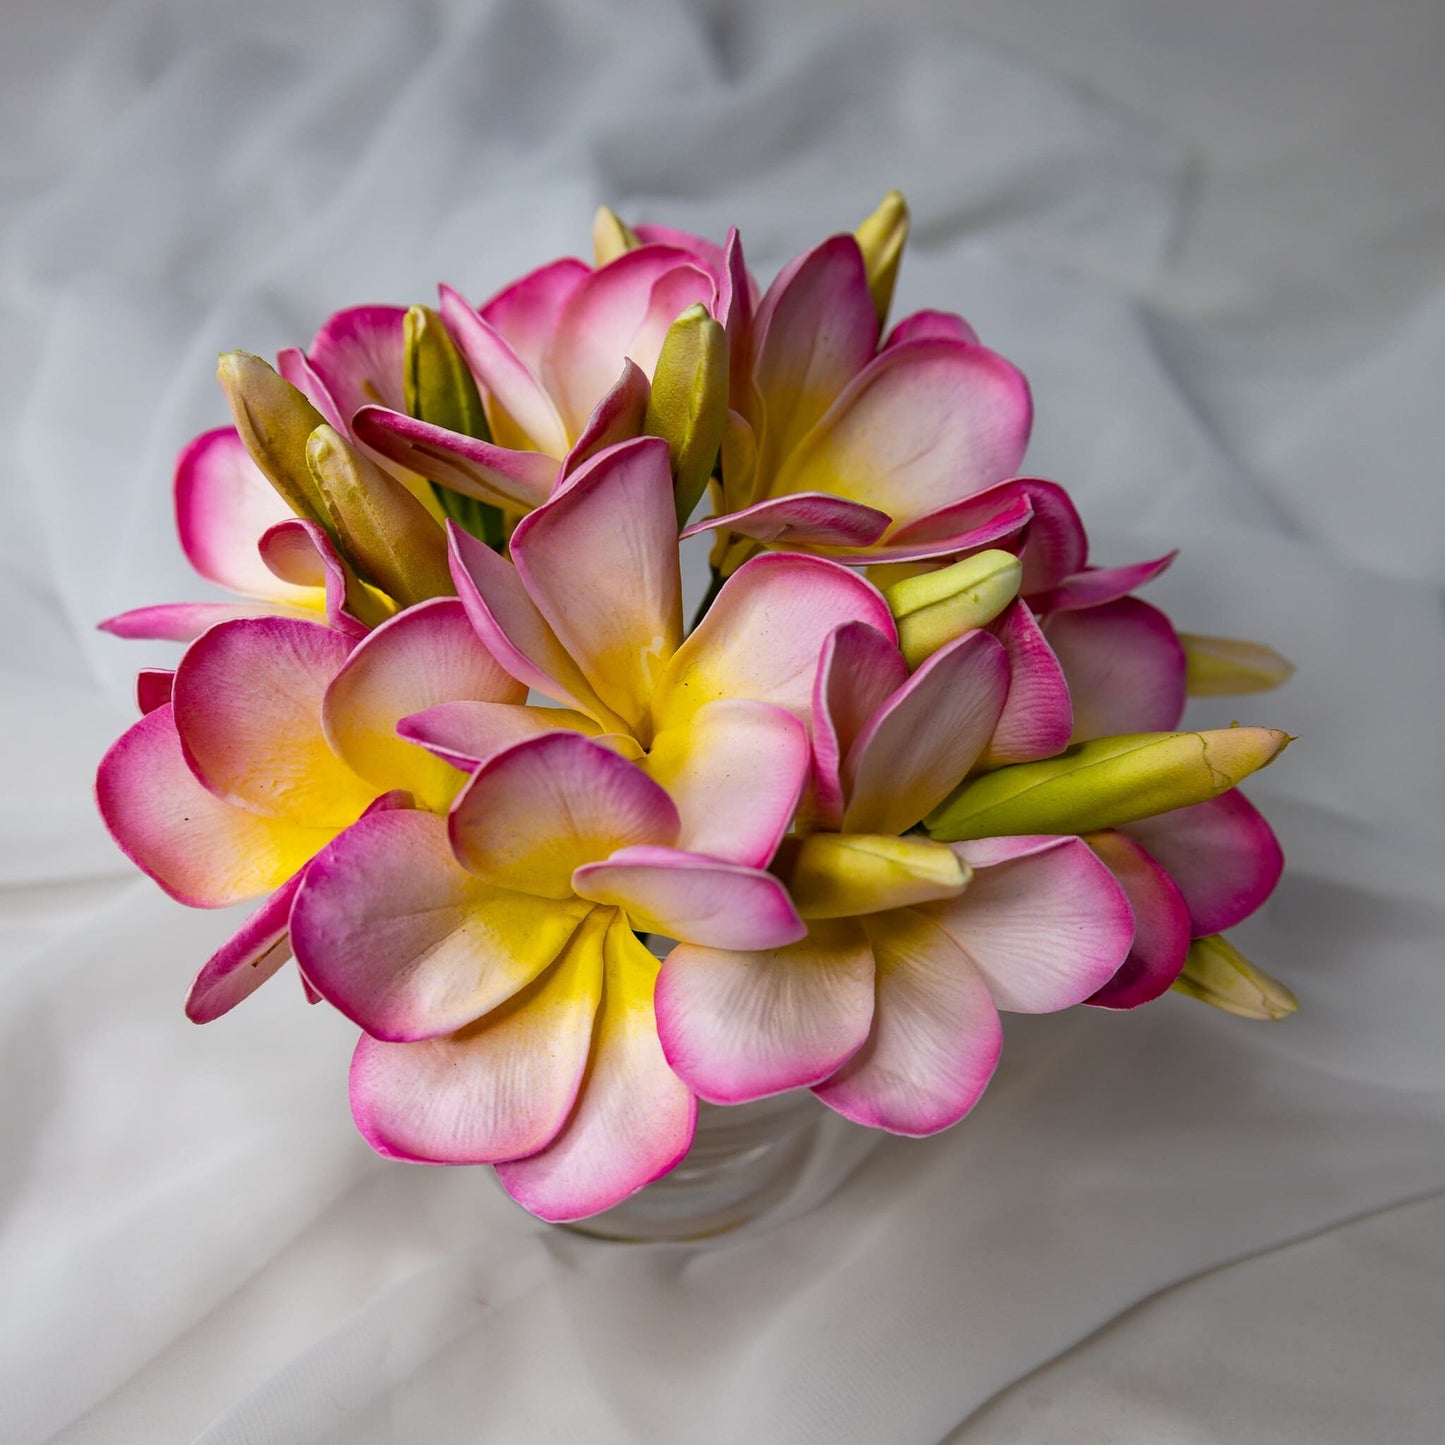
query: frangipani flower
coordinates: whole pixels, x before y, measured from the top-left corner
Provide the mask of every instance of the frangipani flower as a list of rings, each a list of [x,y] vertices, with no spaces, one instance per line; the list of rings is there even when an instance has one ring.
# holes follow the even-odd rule
[[[885,304],[907,220],[888,230],[887,258],[871,268],[857,237],[837,235],[786,266],[761,300],[751,326],[747,379],[734,385],[733,413],[723,446],[720,514],[693,530],[718,529],[722,538],[714,561],[725,574],[762,545],[821,551],[851,560],[891,561],[961,552],[1018,533],[1032,515],[1030,488],[1021,483],[1000,491],[996,485],[1014,476],[1025,451],[1032,407],[1024,378],[1009,362],[983,347],[963,319],[927,311],[900,321],[880,348],[880,295]]]
[[[641,439],[611,448],[583,467],[548,503],[525,518],[511,540],[512,563],[453,528],[453,569],[461,599],[488,650],[519,680],[562,706],[496,709],[447,703],[402,722],[402,734],[469,768],[521,737],[562,727],[602,738],[641,765],[672,797],[683,819],[682,847],[762,867],[794,811],[806,771],[813,674],[826,637],[841,623],[860,619],[894,637],[892,618],[876,589],[848,569],[816,558],[761,556],[730,579],[696,630],[683,641],[682,603],[668,447],[658,439]],[[751,779],[746,793],[734,784],[740,775]]]
[[[525,692],[485,651],[454,598],[416,606],[384,624],[354,648],[345,634],[313,623],[278,617],[221,622],[191,645],[175,673],[170,700],[158,703],[115,743],[100,764],[96,790],[103,818],[120,847],[171,896],[194,907],[218,907],[269,894],[262,906],[201,970],[186,1009],[200,1023],[232,1007],[286,962],[288,911],[304,871],[316,852],[370,809],[417,805],[445,811],[464,780],[455,770],[395,737],[397,719],[444,697],[518,703]]]
[[[665,790],[612,750],[571,732],[551,732],[519,742],[484,762],[459,795],[447,820],[417,812],[372,815],[344,833],[310,866],[292,912],[292,935],[302,969],[318,991],[365,1029],[352,1066],[352,1104],[359,1128],[379,1152],[426,1162],[494,1162],[506,1190],[543,1219],[574,1219],[606,1208],[672,1167],[691,1143],[696,1106],[692,1093],[669,1069],[657,1043],[651,999],[658,964],[634,929],[725,947],[783,947],[806,931],[780,882],[769,873],[679,848],[683,822]]]
[[[100,624],[117,635],[189,641],[218,621],[251,616],[319,617],[354,639],[402,605],[451,592],[438,502],[428,482],[396,477],[365,457],[302,393],[260,359],[236,352],[221,359],[218,374],[231,402],[237,425],[207,432],[184,448],[177,464],[174,490],[177,525],[183,549],[200,576],[252,600],[249,605],[219,603],[177,604],[138,609]],[[332,414],[335,402],[322,394]]]
[[[1004,710],[1008,689],[1008,655],[993,636],[972,630],[936,651],[913,673],[890,639],[856,622],[833,633],[816,673],[813,711],[817,822],[830,830],[787,840],[776,864],[810,929],[806,940],[764,953],[683,944],[668,954],[655,1000],[662,1046],[674,1068],[703,1098],[730,1104],[805,1085],[846,1117],[906,1134],[929,1134],[960,1119],[983,1093],[997,1061],[1002,1036],[997,1010],[1052,1011],[1088,999],[1124,962],[1134,930],[1128,902],[1112,875],[1077,837],[1017,837],[946,846],[908,833],[980,758]]]
[[[525,512],[545,501],[559,480],[606,447],[639,435],[646,424],[651,381],[671,328],[692,308],[732,331],[744,325],[751,297],[735,232],[721,253],[694,238],[668,233],[668,240],[643,241],[592,267],[570,257],[541,267],[503,290],[478,310],[449,287],[441,287],[440,312],[480,391],[488,432],[485,438],[465,437],[382,404],[364,408],[353,418],[358,435],[394,462],[512,511]]]
[[[102,629],[120,637],[191,641],[216,622],[271,615],[320,620],[355,639],[365,634],[366,626],[348,611],[346,568],[320,525],[297,517],[254,463],[234,426],[203,433],[181,450],[174,476],[175,517],[182,549],[195,571],[209,582],[249,600],[245,603],[210,602],[165,604],[132,610],[98,624]],[[375,616],[385,616],[385,603],[377,597]]]

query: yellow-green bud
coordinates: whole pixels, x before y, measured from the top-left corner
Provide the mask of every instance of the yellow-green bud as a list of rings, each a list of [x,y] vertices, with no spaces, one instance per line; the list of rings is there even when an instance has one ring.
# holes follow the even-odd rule
[[[1012,835],[1045,834],[1087,834],[1205,801],[1221,794],[1273,760],[1292,740],[1283,732],[1256,726],[1205,731],[1124,735],[1077,743],[1052,759],[1008,766],[968,779],[925,821],[930,834],[944,841]]]
[[[669,442],[678,523],[685,525],[703,492],[714,467],[728,419],[728,346],[725,330],[700,304],[689,307],[668,329],[654,372],[643,430]]]
[[[1264,644],[1241,640],[1180,633],[1178,637],[1186,652],[1186,690],[1190,696],[1223,696],[1248,694],[1266,691],[1282,685],[1292,676],[1295,667],[1278,653]]]
[[[316,427],[307,444],[306,460],[335,523],[341,551],[362,577],[405,607],[431,597],[455,595],[448,565],[445,535],[441,527],[405,486],[371,461],[329,425]]]
[[[410,416],[467,436],[490,441],[480,394],[468,366],[435,310],[416,304],[408,309],[403,324],[405,408]]]
[[[303,394],[260,358],[240,350],[220,356],[217,375],[231,408],[239,434],[256,465],[297,515],[322,525],[334,541],[336,533],[324,501],[307,464],[307,441],[314,430],[326,421]]]
[[[604,205],[598,209],[594,219],[592,230],[595,264],[599,268],[636,248],[642,244],[635,231],[608,206]]]
[[[436,311],[419,305],[410,307],[404,319],[404,374],[405,404],[408,415],[467,436],[488,441],[492,440],[479,391],[469,368]],[[431,478],[431,493],[443,514],[456,520],[465,530],[498,549],[506,539],[506,522],[500,508],[459,492]],[[424,492],[419,499],[426,505],[429,498]]]
[[[963,633],[991,622],[1017,597],[1023,568],[1018,557],[1001,550],[987,550],[938,570],[904,578],[884,588],[882,592],[898,625],[900,647],[911,669],[919,666],[926,658]]]
[[[921,838],[822,833],[785,839],[774,866],[786,884],[800,915],[806,919],[827,919],[856,916],[951,897],[963,889],[972,874],[947,846]]]
[[[1175,990],[1233,1015],[1256,1020],[1280,1020],[1297,1011],[1299,1006],[1296,996],[1288,987],[1255,966],[1221,934],[1196,939],[1190,946],[1184,970],[1172,986]]]
[[[884,322],[890,306],[902,254],[909,231],[909,212],[903,196],[898,190],[891,190],[878,207],[854,232],[863,255],[868,284],[880,327]]]

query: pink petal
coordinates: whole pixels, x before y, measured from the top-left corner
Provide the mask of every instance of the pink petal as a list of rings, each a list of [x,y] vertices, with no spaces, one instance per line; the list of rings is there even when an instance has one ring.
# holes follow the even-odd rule
[[[304,868],[271,894],[230,939],[206,962],[192,983],[184,1006],[188,1018],[199,1024],[210,1022],[230,1011],[284,965],[292,956],[288,933],[290,908],[304,873]]]
[[[630,358],[650,377],[667,328],[692,304],[714,305],[716,290],[713,280],[684,254],[669,247],[644,245],[586,276],[569,298],[561,314],[541,376],[556,404],[569,435],[579,435],[589,415],[614,381],[625,358]]]
[[[568,431],[539,379],[501,335],[477,313],[463,297],[448,286],[440,286],[440,315],[482,392],[486,413],[493,437],[499,448],[540,452],[560,460],[568,448]]]
[[[1119,971],[1086,1002],[1113,1009],[1132,1009],[1159,997],[1175,981],[1184,966],[1190,942],[1189,916],[1184,900],[1164,869],[1159,866],[1138,843],[1120,833],[1111,831],[1092,835],[1087,841],[1123,887],[1135,920],[1135,941]]]
[[[478,309],[481,317],[509,346],[534,377],[540,376],[546,353],[567,301],[593,269],[578,258],[565,258],[544,265],[509,285]]]
[[[633,227],[634,232],[644,244],[664,246],[684,252],[716,277],[724,276],[727,264],[724,248],[709,240],[689,232],[667,226],[644,223]]]
[[[304,865],[259,907],[230,939],[205,963],[190,987],[185,1006],[187,1016],[195,1023],[207,1023],[225,1014],[253,992],[293,956],[288,931],[292,904],[309,865]],[[413,801],[408,793],[397,791],[378,798],[364,817],[379,811],[410,808]],[[309,1001],[315,1003],[322,997],[302,974],[303,984]]]
[[[554,1139],[573,1109],[587,1067],[602,986],[603,952],[600,935],[608,920],[603,913],[585,921],[557,963],[513,1000],[452,1035],[413,1042],[382,1042],[363,1035],[353,1057],[350,1086],[352,1109],[358,1128],[374,1149],[387,1156],[428,1162],[481,1163],[528,1155]]]
[[[450,565],[458,596],[484,645],[516,679],[550,697],[579,709],[607,727],[627,728],[625,723],[604,706],[527,591],[515,566],[453,524],[448,524]]]
[[[681,829],[677,811],[665,792],[633,764],[605,747],[573,733],[549,733],[517,744],[485,762],[456,800],[450,818],[451,847],[464,867],[498,885],[549,898],[565,899],[573,897],[572,874],[581,865],[604,859],[620,849],[639,844],[674,845]]]
[[[492,887],[461,867],[451,854],[445,820],[419,810],[373,813],[345,831],[310,863],[291,915],[291,940],[304,975],[321,994],[375,1038],[410,1041],[452,1033],[514,997],[555,961],[590,909],[576,900],[545,900]]]
[[[337,632],[312,623],[274,617],[224,623],[210,630],[190,646],[177,669],[174,690],[175,724],[196,775],[217,797],[241,807],[315,827],[343,827],[357,817],[378,793],[334,754],[322,731],[322,699],[326,688],[346,659],[352,643]]]
[[[1185,705],[1185,653],[1171,624],[1161,611],[1137,599],[1125,598],[1093,608],[1054,614],[1045,621],[1045,634],[1064,671],[1073,705],[1075,740],[1138,732],[1171,731],[1178,727]]]
[[[1073,713],[1069,690],[1061,664],[1044,637],[1028,605],[1018,599],[989,627],[1008,653],[1010,676],[1007,700],[991,740],[981,760],[983,766],[992,767],[1054,756],[1067,746],[1073,731]]]
[[[211,627],[223,622],[283,615],[300,616],[301,609],[285,609],[265,604],[181,603],[159,605],[131,610],[98,623],[98,629],[120,638],[188,642],[194,640]]]
[[[277,353],[276,369],[281,376],[305,396],[329,424],[345,435],[350,435],[349,417],[344,415],[327,387],[302,351],[295,347],[283,349]]]
[[[518,742],[557,730],[569,730],[596,737],[599,727],[582,714],[566,709],[479,701],[460,700],[443,702],[402,718],[397,725],[397,734],[470,774],[491,756]]]
[[[738,534],[771,544],[793,546],[823,545],[856,548],[868,547],[886,531],[891,519],[883,512],[822,493],[801,493],[765,500],[743,510],[709,518],[682,531],[682,539],[710,530],[726,528]]]
[[[1268,822],[1236,788],[1209,801],[1127,825],[1122,831],[1139,843],[1166,870],[1182,894],[1190,915],[1192,937],[1216,934],[1237,925],[1256,910],[1272,892],[1285,866],[1282,850]]]
[[[1021,556],[1023,563],[1022,594],[1026,597],[1047,592],[1084,567],[1088,543],[1083,523],[1068,493],[1056,484],[1035,477],[1006,482],[999,490],[1000,496],[1016,489],[1027,493],[1034,513]]]
[[[522,520],[512,537],[511,555],[525,589],[598,696],[633,728],[643,727],[656,678],[682,640],[682,607],[677,532],[668,444],[660,438],[642,438],[610,449],[585,465],[549,503]]]
[[[380,625],[353,651],[327,687],[322,705],[322,725],[327,739],[339,758],[359,775],[379,787],[405,788],[413,793],[421,806],[444,812],[461,782],[454,768],[396,733],[399,720],[439,703],[467,698],[481,702],[521,704],[527,689],[504,671],[479,639],[461,602],[454,598],[436,598],[417,604]]]
[[[937,510],[891,532],[886,539],[858,552],[837,551],[831,554],[836,559],[855,565],[933,560],[946,561],[987,547],[998,546],[1018,551],[1023,533],[1035,516],[1028,492],[1005,485]]]
[[[1055,484],[1035,478],[1015,478],[1003,482],[928,513],[893,531],[882,545],[872,548],[863,561],[902,561],[957,556],[985,546],[1009,545],[1011,550],[1021,550],[1024,567],[1022,590],[1026,595],[1047,590],[1084,565],[1088,541],[1080,518],[1066,492]],[[1025,544],[1015,548],[1011,542],[1026,525]]]
[[[810,752],[806,730],[792,714],[767,704],[741,699],[721,699],[702,707],[686,726],[659,733],[641,766],[671,797],[682,820],[679,848],[750,867],[766,867],[793,818],[809,770]]]
[[[697,1095],[717,1104],[734,1104],[817,1083],[831,1075],[859,1049],[868,1034],[874,1010],[874,962],[866,937],[856,921],[815,923],[805,940],[766,952],[732,952],[682,945],[670,952],[657,981],[655,1000],[659,1040],[671,1066]]]
[[[325,614],[328,625],[357,640],[366,635],[368,628],[345,611],[348,582],[345,566],[323,529],[314,522],[292,517],[269,528],[259,539],[258,550],[266,567],[284,582],[322,592],[325,599]]]
[[[1008,658],[1002,646],[985,631],[969,631],[930,656],[870,719],[844,759],[843,780],[847,802],[842,826],[845,832],[900,836],[932,810],[961,781],[986,746],[1003,709],[1009,685]]]
[[[559,473],[558,489],[588,460],[607,448],[638,437],[642,434],[650,390],[649,378],[629,359],[625,359],[620,377],[598,403],[564,461]]]
[[[892,329],[884,343],[884,349],[916,340],[941,338],[968,344],[978,344],[979,338],[973,327],[959,315],[935,310],[921,310],[901,319]]]
[[[723,697],[750,698],[783,707],[807,723],[811,715],[813,685],[824,644],[837,626],[856,620],[868,624],[896,645],[896,626],[878,589],[841,565],[816,557],[772,552],[749,560],[730,577],[701,623],[674,654],[658,682],[653,697],[653,717],[659,730],[687,722],[704,703]]]
[[[143,669],[138,672],[136,682],[136,698],[138,709],[143,716],[171,701],[175,671],[163,669]]]
[[[184,757],[170,704],[163,704],[141,718],[114,743],[100,763],[96,783],[97,802],[105,825],[124,854],[173,898],[192,907],[220,907],[265,894],[282,884],[333,836],[335,829],[307,828],[231,806],[213,795],[198,782]]]
[[[608,930],[604,945],[605,981],[592,1044],[592,1058],[575,1107],[557,1136],[539,1153],[497,1166],[498,1178],[510,1195],[535,1215],[550,1221],[576,1219],[607,1209],[673,1168],[691,1146],[696,1122],[696,1099],[668,1066],[658,1042],[651,998],[658,964],[618,916]]]
[[[760,303],[754,327],[754,380],[761,395],[766,419],[762,437],[764,475],[780,470],[802,440],[873,357],[878,341],[878,321],[868,290],[863,260],[857,242],[849,234],[831,237],[800,258],[779,277]],[[826,481],[818,480],[776,490],[835,491]]]
[[[1135,925],[1126,894],[1109,870],[1079,838],[1018,837],[982,840],[952,845],[956,854],[975,871],[962,894],[918,909],[947,933],[984,978],[998,1008],[1020,1012],[1051,1012],[1085,1001],[1114,976],[1131,950]]]
[[[908,666],[897,646],[870,626],[856,622],[841,625],[825,642],[814,685],[812,719],[814,741],[813,806],[815,827],[833,832],[841,828],[845,804],[842,776],[843,761],[867,723],[908,680]]]
[[[735,227],[728,231],[724,249],[724,270],[719,273],[719,287],[716,317],[724,324],[728,338],[730,387],[731,395],[740,399],[749,394],[751,387],[750,362],[757,288],[746,267],[741,240]]]
[[[1001,1024],[989,991],[968,957],[931,919],[914,910],[898,909],[869,917],[865,924],[876,963],[876,997],[871,1030],[865,1043],[835,1074],[814,1089],[821,1101],[855,1122],[914,1137],[934,1133],[957,1122],[978,1102],[993,1074],[1002,1046]]]
[[[1157,559],[1115,568],[1087,568],[1063,579],[1057,587],[1031,597],[1031,605],[1041,613],[1094,607],[1121,598],[1151,581],[1165,571],[1178,554],[1177,549]]]
[[[404,366],[405,362],[404,322],[406,307],[366,304],[335,313],[321,326],[306,356],[310,366],[327,389],[345,423],[363,406],[374,403],[400,411],[405,410]]]
[[[464,494],[506,508],[527,510],[542,503],[550,493],[559,469],[556,458],[533,450],[516,450],[466,436],[384,408],[367,406],[356,412],[352,423],[355,436],[383,458]]]
[[[585,864],[574,871],[572,884],[579,897],[624,910],[635,929],[706,947],[743,950],[779,948],[802,938],[807,931],[782,884],[770,873],[671,848],[638,846],[623,848],[601,862]]]
[[[999,482],[1016,471],[1027,444],[1032,415],[1027,383],[1015,367],[986,348],[927,338],[881,351],[853,380],[784,462],[772,488],[775,493],[822,490],[881,509],[902,525]]]
[[[184,448],[177,461],[174,481],[176,520],[182,548],[195,570],[204,578],[240,595],[302,605],[308,598],[304,590],[284,584],[268,570],[257,551],[257,539],[275,523],[294,517],[292,511],[251,459],[235,427],[225,427],[202,434]]]
[[[649,379],[654,374],[667,333],[676,320],[693,305],[702,304],[711,314],[717,310],[717,280],[694,264],[676,267],[660,276],[654,283],[649,299],[647,312],[627,348],[626,354]]]

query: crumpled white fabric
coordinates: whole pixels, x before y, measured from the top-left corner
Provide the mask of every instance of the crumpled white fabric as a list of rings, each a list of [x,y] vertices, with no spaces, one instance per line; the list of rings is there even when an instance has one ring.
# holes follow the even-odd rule
[[[1445,252],[1431,6],[1263,3],[1246,11],[1116,0],[1042,4],[778,5],[759,0],[123,1],[28,2],[5,9],[0,313],[6,479],[0,545],[4,742],[0,992],[0,1437],[18,1442],[717,1442],[1178,1442],[1436,1442],[1442,1236],[1445,974],[1441,969],[1442,447]],[[327,312],[354,301],[424,299],[438,277],[480,297],[538,260],[583,249],[595,205],[713,233],[737,222],[758,272],[865,213],[891,185],[907,191],[917,220],[898,303],[959,308],[1033,379],[1040,418],[1029,466],[1073,489],[1106,562],[1185,549],[1153,594],[1188,630],[1265,637],[1301,668],[1278,695],[1196,706],[1199,724],[1263,720],[1301,738],[1250,790],[1281,831],[1291,865],[1277,896],[1237,937],[1303,997],[1302,1013],[1279,1027],[1244,1024],[1172,996],[1139,1014],[1012,1018],[1001,1072],[976,1115],[941,1139],[876,1145],[829,1119],[809,1176],[773,1216],[708,1246],[616,1247],[561,1234],[521,1215],[482,1171],[409,1169],[374,1158],[349,1125],[344,1088],[352,1030],[281,977],[234,1015],[199,1031],[179,1011],[186,980],[235,919],[184,910],[132,875],[91,814],[94,760],[128,719],[130,674],[174,651],[95,635],[94,621],[133,604],[205,595],[182,561],[169,522],[169,465],[184,439],[223,418],[211,356],[305,341]],[[1289,110],[1260,130],[1261,95]]]

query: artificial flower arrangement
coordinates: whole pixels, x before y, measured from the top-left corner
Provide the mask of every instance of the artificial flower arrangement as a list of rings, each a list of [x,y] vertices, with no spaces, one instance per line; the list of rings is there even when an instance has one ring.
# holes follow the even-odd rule
[[[186,642],[178,667],[139,674],[137,720],[99,765],[98,805],[118,845],[173,898],[197,908],[263,901],[195,977],[185,1008],[197,1023],[223,1015],[294,957],[305,989],[361,1026],[349,1087],[358,1128],[383,1155],[429,1163],[492,1163],[507,1192],[542,1219],[573,1220],[606,1209],[675,1167],[691,1143],[699,1099],[730,1105],[802,1088],[857,1123],[916,1137],[948,1128],[978,1103],[1001,1052],[1000,1010],[1132,1009],[1173,988],[1249,1018],[1283,1017],[1295,1000],[1221,936],[1264,902],[1283,868],[1274,833],[1235,786],[1289,742],[1266,727],[1179,732],[1186,695],[1262,691],[1288,676],[1288,664],[1262,645],[1182,634],[1135,593],[1173,559],[1095,567],[1077,510],[1057,483],[1019,475],[1032,419],[1027,382],[956,314],[923,310],[884,328],[908,221],[895,193],[854,234],[829,237],[759,289],[734,231],[723,244],[598,213],[594,264],[564,258],[525,275],[479,308],[443,286],[438,309],[364,305],[332,316],[307,350],[220,359],[234,424],[199,436],[179,456],[174,492],[181,545],[197,572],[241,600],[147,607],[102,623],[112,634]],[[685,628],[678,543],[711,532],[712,588]]]

